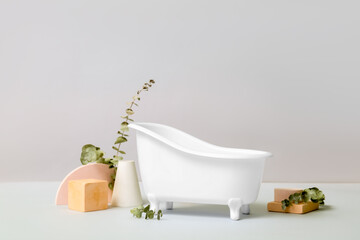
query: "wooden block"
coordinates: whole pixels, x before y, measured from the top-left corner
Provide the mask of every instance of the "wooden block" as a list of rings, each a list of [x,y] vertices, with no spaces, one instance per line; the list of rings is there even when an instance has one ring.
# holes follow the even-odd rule
[[[68,205],[69,209],[84,212],[100,210],[107,209],[108,205],[108,182],[104,180],[90,179],[82,179],[80,180],[75,180],[69,181],[68,188]]]
[[[87,165],[83,165],[77,168],[72,171],[64,178],[59,187],[57,192],[55,201],[56,205],[68,205],[68,185],[69,181],[74,180],[89,179],[93,179],[104,180],[110,182],[112,181],[111,175],[115,174],[114,168],[109,168],[109,165],[105,164],[96,163],[92,163]],[[108,202],[111,203],[112,199],[112,190],[108,188]]]
[[[316,210],[319,208],[319,203],[307,202],[306,203],[292,204],[284,210],[283,211],[281,202],[277,202],[273,201],[274,202],[269,202],[267,206],[268,211],[274,212],[291,213],[301,214]]]
[[[302,193],[302,189],[290,188],[275,188],[274,191],[274,201],[276,202],[280,202],[285,199],[288,199],[291,194],[298,192]]]

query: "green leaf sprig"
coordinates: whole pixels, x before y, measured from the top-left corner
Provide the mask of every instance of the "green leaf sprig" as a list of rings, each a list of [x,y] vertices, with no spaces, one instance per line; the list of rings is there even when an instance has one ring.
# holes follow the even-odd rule
[[[324,205],[325,196],[322,191],[315,187],[311,187],[313,188],[308,188],[303,190],[302,192],[298,192],[290,195],[288,199],[284,199],[281,203],[282,203],[282,209],[284,210],[288,207],[292,205],[293,203],[296,204],[308,202],[310,201],[315,203],[319,203],[320,205]]]
[[[147,205],[145,208],[142,206],[135,208],[131,209],[130,211],[133,215],[134,217],[138,218],[142,218],[142,214],[145,213],[145,219],[152,219],[156,216],[157,220],[160,220],[162,216],[163,218],[163,214],[161,210],[158,210],[157,212],[153,210],[150,210],[150,205]]]
[[[117,164],[119,160],[123,159],[124,158],[118,155],[122,154],[122,155],[126,154],[124,151],[120,150],[121,144],[127,142],[127,138],[125,138],[129,136],[125,133],[129,131],[128,124],[129,126],[129,121],[133,122],[134,120],[129,117],[134,114],[133,106],[137,106],[139,105],[135,102],[140,100],[140,95],[142,91],[148,91],[148,89],[152,87],[153,84],[155,84],[155,81],[151,79],[149,82],[144,83],[143,87],[139,90],[138,89],[137,94],[132,97],[132,101],[128,103],[129,107],[126,110],[126,115],[121,117],[125,120],[121,123],[121,125],[120,129],[117,133],[121,136],[118,137],[114,143],[114,145],[118,144],[118,146],[112,146],[112,148],[116,151],[116,155],[113,158],[118,161],[115,163]]]
[[[129,121],[135,121],[129,117],[134,114],[133,106],[139,106],[135,101],[140,101],[140,96],[141,92],[149,90],[155,82],[155,81],[151,79],[143,85],[141,89],[137,91],[136,95],[132,96],[132,101],[127,104],[129,105],[125,111],[126,115],[121,117],[124,119],[122,123],[119,131],[117,133],[121,136],[118,136],[112,147],[116,152],[116,156],[115,154],[112,158],[104,158],[105,153],[98,147],[91,144],[87,144],[82,147],[82,151],[80,159],[81,163],[84,165],[91,163],[101,163],[109,165],[109,168],[114,168],[114,172],[111,176],[112,181],[108,185],[110,189],[113,189],[116,176],[117,166],[120,160],[123,160],[123,157],[120,155],[124,155],[127,153],[120,149],[122,143],[128,142],[127,138],[129,135],[125,133],[129,131],[128,124],[129,126]]]

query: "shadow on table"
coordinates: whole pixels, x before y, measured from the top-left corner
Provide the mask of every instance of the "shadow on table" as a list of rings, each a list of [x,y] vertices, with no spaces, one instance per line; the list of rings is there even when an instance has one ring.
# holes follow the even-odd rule
[[[197,204],[192,204],[188,206],[181,206],[177,207],[175,202],[173,210],[166,210],[166,215],[186,215],[194,217],[206,217],[225,218],[229,218],[230,214],[228,206],[224,205]],[[266,208],[266,204],[256,203],[250,204],[250,215],[241,214],[241,219],[254,218],[261,218],[268,217],[268,213]]]
[[[324,206],[320,206],[318,210],[322,211],[333,210],[334,208],[334,206],[330,205],[322,205]]]

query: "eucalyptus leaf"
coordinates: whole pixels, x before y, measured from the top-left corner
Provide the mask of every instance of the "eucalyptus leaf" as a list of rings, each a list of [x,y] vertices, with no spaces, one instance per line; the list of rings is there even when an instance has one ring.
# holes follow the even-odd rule
[[[121,126],[120,130],[124,132],[128,132],[129,130],[130,129],[126,126]]]
[[[294,195],[290,195],[288,199],[291,201],[294,201]]]
[[[122,143],[127,141],[127,139],[125,137],[121,136],[119,137],[118,137],[114,144]],[[116,150],[119,151],[119,149]]]
[[[113,165],[117,165],[119,161],[120,160],[114,159],[113,160],[112,158],[111,163],[113,163]]]
[[[104,162],[105,159],[104,158],[100,158],[95,161],[97,163],[101,163],[105,164],[105,160]]]
[[[160,219],[163,215],[161,210],[159,210],[157,214],[157,220],[161,220]]]
[[[118,153],[120,151],[119,148],[118,148],[114,146],[112,146],[112,149],[116,150]],[[115,143],[116,145],[116,142]]]
[[[144,208],[144,212],[148,212],[150,209],[150,205],[149,205]]]
[[[133,115],[134,113],[134,112],[131,108],[127,108],[129,109],[126,109],[126,113],[129,115]]]
[[[115,160],[119,160],[117,161],[122,160],[123,160],[123,157],[119,156],[114,156],[113,159]]]
[[[92,162],[99,162],[103,161],[103,157],[104,153],[101,149],[91,144],[87,144],[82,147],[82,152],[80,158],[81,163],[84,165],[85,165]]]
[[[125,121],[124,120],[121,124],[121,126],[125,126],[129,125],[129,123]]]
[[[286,208],[286,207],[290,206],[290,201],[286,199],[285,199],[281,202],[282,204],[282,209],[285,210]]]

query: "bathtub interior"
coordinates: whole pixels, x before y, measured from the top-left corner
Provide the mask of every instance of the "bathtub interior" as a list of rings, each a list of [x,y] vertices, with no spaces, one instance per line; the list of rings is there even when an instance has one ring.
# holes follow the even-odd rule
[[[230,148],[217,146],[206,142],[195,137],[182,131],[172,127],[160,124],[152,123],[136,123],[129,126],[138,130],[143,131],[152,136],[174,147],[178,147],[184,150],[187,150],[193,153],[199,153],[217,156],[220,156],[226,158],[265,158],[271,156],[271,154],[267,152],[255,150],[244,149]]]

